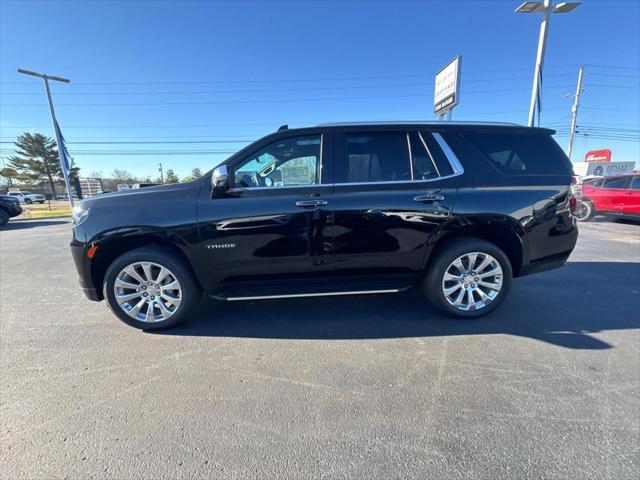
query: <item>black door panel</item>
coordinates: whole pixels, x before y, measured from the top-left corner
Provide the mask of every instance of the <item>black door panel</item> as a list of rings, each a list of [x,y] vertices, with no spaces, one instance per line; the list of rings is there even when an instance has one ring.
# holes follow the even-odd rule
[[[300,202],[315,201],[322,199],[329,204],[331,186],[315,186],[307,188],[251,189],[236,193],[228,198],[201,198],[198,205],[203,251],[213,283],[236,280],[247,280],[301,274],[331,270],[332,248],[328,227],[331,220],[330,212],[321,206],[307,207],[296,206]]]
[[[334,243],[334,256],[336,270],[357,274],[366,273],[407,273],[420,271],[423,267],[430,236],[448,219],[456,197],[455,179],[430,182],[417,182],[393,185],[379,185],[335,186],[335,192],[330,204],[333,215],[333,224],[330,228]],[[437,197],[432,200],[416,200],[416,197]]]

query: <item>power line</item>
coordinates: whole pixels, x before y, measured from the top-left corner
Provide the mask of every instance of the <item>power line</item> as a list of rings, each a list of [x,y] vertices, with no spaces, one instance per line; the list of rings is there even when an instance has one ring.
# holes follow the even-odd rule
[[[600,68],[614,69],[633,70],[640,70],[640,67],[620,66],[611,65],[597,64],[583,64],[584,66]]]
[[[164,91],[118,92],[114,91],[92,92],[65,92],[57,93],[56,96],[99,96],[106,95],[110,96],[147,95],[204,95],[226,93],[253,93],[276,92],[313,91],[343,90],[360,89],[420,87],[430,87],[434,85],[434,81],[427,82],[396,84],[370,85],[333,86],[325,87],[299,87],[254,89],[214,90],[198,91]],[[530,80],[529,76],[521,76],[519,77],[510,77],[487,79],[471,79],[465,80],[465,84],[520,80]],[[0,95],[33,96],[42,95],[38,92],[0,92]],[[545,78],[567,77],[572,74],[549,74]]]
[[[406,73],[404,74],[365,76],[326,77],[287,79],[237,80],[208,80],[186,81],[158,81],[154,80],[138,81],[120,81],[74,82],[74,85],[180,85],[219,84],[235,83],[233,84],[250,84],[300,82],[318,82],[348,80],[364,80],[394,78],[421,77],[435,77],[435,73]],[[511,68],[480,70],[473,70],[465,71],[465,75],[483,73],[492,73],[523,70],[529,70],[529,67],[511,67]],[[544,68],[567,68],[575,65],[565,65],[547,66]],[[26,84],[29,82],[21,82],[12,81],[8,82],[0,82],[0,84]]]
[[[209,144],[232,143],[246,143],[254,140],[213,140],[191,141],[68,141],[64,143],[71,145],[74,144],[111,145],[116,144],[128,145],[139,144]],[[13,144],[16,142],[8,141],[0,141],[0,144]]]
[[[640,78],[640,75],[627,74],[603,73],[594,72],[590,72],[586,75],[591,76],[602,76],[609,77],[628,78]]]
[[[381,95],[349,97],[317,98],[293,99],[266,99],[244,100],[226,100],[204,101],[174,102],[165,102],[109,103],[68,103],[56,104],[60,107],[111,107],[134,106],[164,106],[195,105],[241,104],[259,104],[313,102],[322,101],[340,101],[399,98],[418,98],[431,97],[433,94],[403,94],[399,95]],[[515,88],[513,89],[475,90],[463,92],[466,94],[498,93],[512,91],[525,91],[529,88]],[[42,107],[43,105],[39,103],[26,104],[24,103],[5,103],[1,106],[8,107]],[[568,88],[571,86],[565,85],[546,86],[547,89],[558,88]]]

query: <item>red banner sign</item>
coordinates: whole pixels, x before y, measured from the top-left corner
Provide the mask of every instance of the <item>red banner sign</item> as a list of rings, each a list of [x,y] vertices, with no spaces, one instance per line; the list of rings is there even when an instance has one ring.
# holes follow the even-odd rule
[[[612,154],[611,150],[607,149],[603,149],[601,150],[596,150],[587,152],[585,156],[585,162],[610,162]]]

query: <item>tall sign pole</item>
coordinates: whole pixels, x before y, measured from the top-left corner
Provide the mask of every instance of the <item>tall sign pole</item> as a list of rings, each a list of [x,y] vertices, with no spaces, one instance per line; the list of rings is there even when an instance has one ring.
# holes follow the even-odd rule
[[[65,83],[69,83],[71,80],[60,77],[53,76],[22,69],[17,69],[18,73],[29,75],[41,78],[44,80],[48,101],[57,143],[60,166],[64,179],[69,202],[72,210],[74,206],[73,196],[71,190],[68,173],[63,158],[62,148],[64,148],[57,122],[54,109],[49,84],[49,80]]]
[[[542,2],[538,1],[526,1],[515,10],[516,13],[543,13],[538,42],[538,47],[535,66],[528,120],[528,126],[533,127],[535,123],[536,114],[536,105],[538,105],[538,124],[540,121],[540,113],[541,91],[543,68],[549,25],[551,14],[560,13],[566,13],[570,12],[581,4],[581,2],[563,1],[554,5],[552,0],[543,0]]]
[[[576,129],[577,119],[580,97],[582,91],[583,71],[583,67],[581,64],[579,68],[578,80],[576,90],[574,97],[574,103],[572,107],[572,120],[570,132],[569,143],[567,153],[568,158],[571,159],[572,152],[575,133]]]
[[[548,33],[548,27],[553,7],[550,0],[544,0],[543,18],[541,23],[536,60],[531,97],[528,120],[528,126],[533,127],[535,122],[535,118],[536,106],[540,101],[543,65]],[[540,119],[540,109],[538,109],[538,124]]]

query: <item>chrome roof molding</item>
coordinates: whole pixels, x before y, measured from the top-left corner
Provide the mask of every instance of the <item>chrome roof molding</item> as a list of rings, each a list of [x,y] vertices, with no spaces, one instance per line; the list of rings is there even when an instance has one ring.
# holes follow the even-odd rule
[[[498,126],[515,126],[522,127],[523,125],[515,123],[503,122],[462,121],[446,121],[430,120],[420,121],[412,120],[410,121],[364,121],[342,122],[337,122],[318,124],[317,126],[322,127],[345,126],[370,126],[378,125],[382,126],[387,125],[475,125]]]

